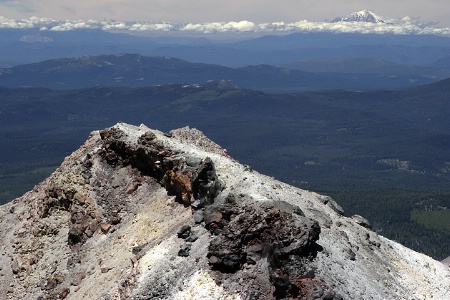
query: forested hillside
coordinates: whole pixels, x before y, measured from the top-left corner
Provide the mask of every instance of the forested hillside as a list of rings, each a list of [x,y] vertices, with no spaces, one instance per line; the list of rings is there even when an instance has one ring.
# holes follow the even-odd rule
[[[172,84],[142,88],[111,88],[99,87],[79,90],[57,91],[45,89],[0,89],[0,136],[2,143],[0,150],[1,181],[0,200],[5,202],[27,190],[43,178],[86,139],[91,131],[110,126],[119,121],[145,125],[165,131],[184,126],[196,127],[227,149],[232,156],[261,172],[293,185],[331,195],[344,207],[348,214],[360,214],[372,221],[376,230],[411,247],[442,259],[449,255],[450,236],[447,223],[431,222],[434,217],[446,213],[450,205],[450,119],[450,104],[447,97],[450,91],[450,81],[446,80],[433,85],[398,91],[346,92],[341,90],[277,95],[237,88],[228,82],[211,82],[201,85]]]

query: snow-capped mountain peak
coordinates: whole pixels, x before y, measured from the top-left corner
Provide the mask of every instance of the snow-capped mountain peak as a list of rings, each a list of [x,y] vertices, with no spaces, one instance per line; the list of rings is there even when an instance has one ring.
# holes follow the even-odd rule
[[[380,23],[386,23],[381,18],[372,12],[367,10],[361,10],[363,11],[355,12],[345,17],[338,17],[331,21],[333,22],[359,22]]]

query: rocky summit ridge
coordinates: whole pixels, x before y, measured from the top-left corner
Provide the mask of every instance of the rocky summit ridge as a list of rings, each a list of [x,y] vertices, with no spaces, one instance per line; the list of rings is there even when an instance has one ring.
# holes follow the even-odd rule
[[[450,292],[450,267],[413,251],[370,230],[370,224],[360,216],[346,217],[338,204],[329,197],[293,187],[261,174],[231,158],[228,153],[197,130],[186,127],[166,133],[141,127],[120,123],[110,128],[93,132],[85,144],[67,158],[52,175],[29,192],[0,208],[0,299],[330,299],[448,299]]]

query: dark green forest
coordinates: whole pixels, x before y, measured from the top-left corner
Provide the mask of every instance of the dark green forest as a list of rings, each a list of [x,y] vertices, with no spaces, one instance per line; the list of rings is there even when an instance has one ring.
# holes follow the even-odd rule
[[[282,94],[271,94],[238,88],[218,82],[201,85],[171,84],[141,88],[111,88],[99,87],[76,90],[56,91],[42,88],[0,89],[0,202],[4,203],[20,195],[48,176],[64,158],[81,145],[92,131],[111,126],[120,121],[138,125],[143,123],[150,127],[164,131],[186,126],[197,128],[226,149],[231,156],[261,172],[298,187],[329,195],[345,208],[346,215],[359,214],[369,219],[376,231],[409,247],[441,260],[450,255],[450,224],[450,117],[450,80],[431,85],[395,91],[350,92],[339,90]]]

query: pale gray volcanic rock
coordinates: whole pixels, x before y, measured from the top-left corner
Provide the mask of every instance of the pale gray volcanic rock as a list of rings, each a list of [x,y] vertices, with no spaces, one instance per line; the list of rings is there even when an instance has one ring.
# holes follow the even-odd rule
[[[442,260],[442,263],[450,267],[450,257],[445,258],[447,259]]]
[[[344,216],[342,208],[331,198],[293,187],[258,173],[232,159],[224,150],[195,129],[181,128],[166,134],[143,126],[137,127],[121,123],[113,127],[92,133],[84,145],[67,158],[51,176],[31,191],[0,208],[0,299],[276,299],[450,299],[450,267],[385,238],[370,230],[366,220],[359,216],[351,218]]]

